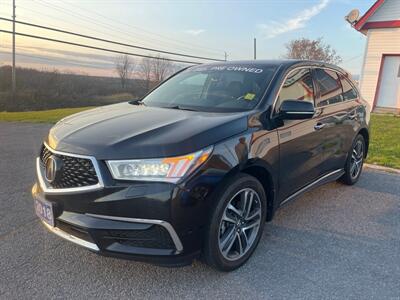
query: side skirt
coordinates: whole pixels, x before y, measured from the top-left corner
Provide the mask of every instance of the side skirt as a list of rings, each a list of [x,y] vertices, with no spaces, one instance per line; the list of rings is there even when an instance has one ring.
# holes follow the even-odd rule
[[[323,176],[319,178],[315,181],[308,185],[304,187],[287,198],[280,203],[279,207],[281,207],[287,203],[297,198],[306,192],[325,184],[338,179],[345,173],[343,169],[338,169]]]

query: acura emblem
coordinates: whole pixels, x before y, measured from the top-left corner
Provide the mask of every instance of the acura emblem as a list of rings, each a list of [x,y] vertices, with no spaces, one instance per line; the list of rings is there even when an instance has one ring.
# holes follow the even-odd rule
[[[52,155],[53,156],[48,157],[45,164],[45,177],[46,179],[49,183],[53,183],[57,178],[59,174],[62,167],[62,160]]]

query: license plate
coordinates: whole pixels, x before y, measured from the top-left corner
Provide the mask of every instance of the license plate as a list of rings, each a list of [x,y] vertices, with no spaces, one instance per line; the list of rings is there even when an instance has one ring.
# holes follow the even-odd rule
[[[52,204],[46,201],[37,199],[34,199],[34,203],[36,215],[42,220],[48,224],[54,227],[54,221],[53,208]]]

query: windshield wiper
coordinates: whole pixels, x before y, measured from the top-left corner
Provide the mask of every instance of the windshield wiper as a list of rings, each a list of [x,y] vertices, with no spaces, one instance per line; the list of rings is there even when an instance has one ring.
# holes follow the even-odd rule
[[[129,101],[130,104],[137,105],[145,105],[143,101],[141,100],[131,100],[133,101]]]
[[[178,105],[174,106],[167,106],[162,108],[176,109],[180,110],[193,111],[198,111],[196,110],[191,108],[185,107]]]

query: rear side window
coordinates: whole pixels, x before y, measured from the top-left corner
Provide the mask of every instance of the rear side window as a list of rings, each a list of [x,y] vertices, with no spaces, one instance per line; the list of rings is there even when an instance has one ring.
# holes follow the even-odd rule
[[[299,69],[290,72],[283,85],[279,94],[277,102],[276,107],[279,108],[281,103],[286,100],[301,100],[313,103],[314,105],[314,90],[312,78],[311,74],[309,69]]]
[[[341,85],[340,80],[336,72],[330,70],[320,69],[315,69],[315,75],[316,83],[318,86],[320,93],[320,97],[317,101],[317,107],[325,106],[328,105],[338,103],[343,101],[342,94],[342,89]]]
[[[343,90],[343,95],[344,101],[353,100],[358,98],[358,96],[357,92],[354,87],[353,87],[349,81],[344,75],[340,74],[339,76],[340,78]]]

